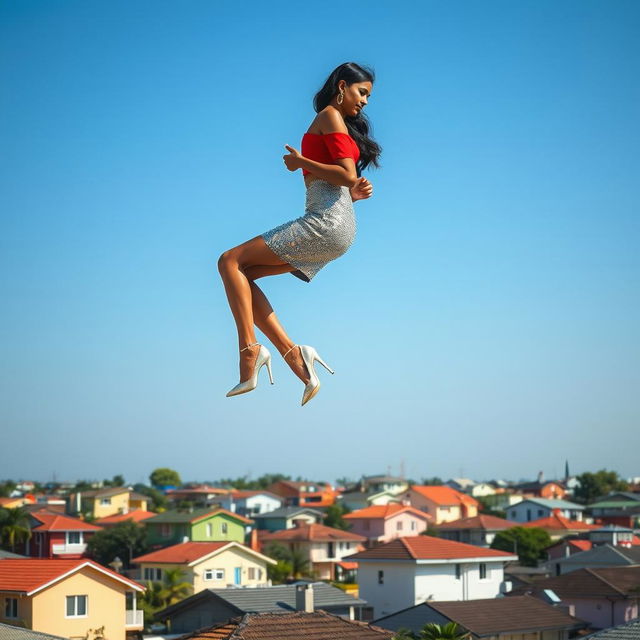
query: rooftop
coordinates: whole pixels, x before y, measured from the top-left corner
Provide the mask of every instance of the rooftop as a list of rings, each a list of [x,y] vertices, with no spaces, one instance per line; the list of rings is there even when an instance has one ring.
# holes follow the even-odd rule
[[[126,513],[117,514],[98,519],[95,523],[102,526],[114,525],[131,520],[135,522],[141,522],[157,515],[156,513],[138,509],[136,510],[132,510]]]
[[[319,524],[304,524],[296,527],[279,531],[260,534],[260,538],[261,542],[279,541],[312,541],[316,542],[327,541],[347,541],[366,542],[366,537],[339,529]]]
[[[432,485],[412,485],[411,489],[415,491],[424,497],[439,505],[456,505],[463,504],[469,506],[478,506],[479,504],[477,500],[452,488],[446,486]]]
[[[555,513],[550,516],[523,523],[520,526],[528,528],[537,528],[565,531],[587,531],[599,529],[601,525],[594,525],[584,522],[575,520],[571,520]],[[511,526],[519,526],[515,523]]]
[[[272,511],[260,514],[256,514],[254,518],[288,518],[301,513],[309,513],[319,517],[324,516],[321,511],[309,507],[299,506],[288,506],[279,508]]]
[[[100,531],[101,527],[83,521],[79,519],[60,514],[48,513],[41,511],[32,512],[30,516],[41,524],[36,524],[33,528],[34,531]]]
[[[405,512],[410,513],[424,520],[429,520],[433,518],[430,515],[413,507],[396,503],[389,503],[386,505],[376,505],[360,509],[347,514],[343,516],[346,520],[380,518],[387,519]]]
[[[583,640],[640,640],[640,619],[636,619],[629,622],[610,628],[599,631],[584,637]]]
[[[501,518],[494,516],[481,514],[474,517],[464,518],[439,524],[437,528],[440,530],[479,529],[486,530],[500,530],[514,527],[517,523]]]
[[[559,499],[549,499],[532,497],[523,499],[521,502],[511,506],[513,507],[517,507],[528,502],[536,504],[551,509],[583,510],[586,508],[582,505]]]
[[[149,524],[176,523],[194,523],[200,520],[219,515],[225,515],[231,518],[246,524],[252,523],[252,520],[238,514],[229,511],[225,509],[215,508],[202,508],[185,511],[169,510],[154,516],[146,521]]]

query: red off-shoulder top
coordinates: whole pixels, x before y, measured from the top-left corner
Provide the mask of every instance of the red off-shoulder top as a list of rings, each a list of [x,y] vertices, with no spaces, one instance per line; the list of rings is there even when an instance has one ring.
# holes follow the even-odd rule
[[[301,152],[304,157],[325,164],[334,164],[334,161],[341,158],[352,158],[356,164],[360,155],[360,151],[355,141],[349,134],[340,132],[332,132],[323,134],[304,133],[301,145]],[[303,169],[303,176],[312,173]]]

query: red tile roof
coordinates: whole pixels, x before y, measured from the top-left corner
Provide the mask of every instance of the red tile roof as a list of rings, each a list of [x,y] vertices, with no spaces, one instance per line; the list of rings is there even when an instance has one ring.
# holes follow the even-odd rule
[[[581,550],[586,551],[591,549],[593,545],[592,541],[586,540],[570,540],[569,544],[578,548]]]
[[[141,522],[158,514],[155,513],[139,509],[130,511],[127,513],[117,514],[99,519],[95,521],[98,524],[103,526],[113,525],[130,520],[137,522]]]
[[[480,504],[474,498],[449,487],[444,486],[426,485],[414,485],[410,488],[424,497],[439,505],[457,505],[462,504],[466,506],[477,506]]]
[[[79,519],[66,516],[59,514],[46,513],[41,511],[36,511],[30,515],[41,523],[33,527],[33,531],[98,531],[103,528],[83,521]]]
[[[206,556],[227,546],[233,543],[230,541],[219,541],[217,542],[185,542],[167,547],[135,558],[134,557],[133,562],[138,563],[157,563],[188,564]]]
[[[264,533],[260,534],[260,541],[310,541],[314,542],[327,541],[351,541],[364,542],[368,538],[353,533],[319,524],[305,524],[293,528],[287,529],[272,533]]]
[[[514,522],[494,516],[481,514],[474,517],[464,518],[439,524],[437,528],[448,530],[471,529],[494,530],[500,530],[510,528],[516,526]]]
[[[376,505],[357,510],[344,516],[345,519],[356,519],[367,518],[365,519],[380,518],[387,519],[400,513],[407,512],[419,517],[424,520],[431,520],[432,516],[413,507],[396,503],[390,503],[386,505]]]
[[[301,612],[285,613],[250,613],[243,616],[234,618],[225,623],[202,629],[183,636],[181,640],[301,640],[369,640],[390,640],[396,633],[367,623],[345,619],[320,610],[312,613]]]
[[[534,527],[556,531],[557,530],[566,531],[564,530],[584,531],[601,528],[601,525],[592,525],[581,521],[571,520],[557,514],[552,514],[551,516],[535,520],[521,524],[514,522],[512,526]]]
[[[29,595],[80,570],[85,566],[107,575],[139,591],[145,591],[143,586],[92,561],[84,559],[65,560],[61,559],[21,559],[5,558],[0,561],[0,591],[10,591],[24,593]]]
[[[387,559],[412,560],[448,560],[472,558],[481,558],[511,560],[516,560],[517,556],[510,553],[442,539],[430,536],[416,536],[399,538],[379,546],[348,556],[348,559],[358,561],[364,560]]]

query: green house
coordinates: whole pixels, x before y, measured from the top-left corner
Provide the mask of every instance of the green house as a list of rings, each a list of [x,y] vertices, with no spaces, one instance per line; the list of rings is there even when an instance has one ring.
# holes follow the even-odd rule
[[[204,508],[187,511],[180,511],[172,510],[164,512],[145,521],[149,543],[153,546],[157,545],[166,546],[180,543],[186,540],[194,542],[227,541],[234,541],[242,543],[245,541],[245,532],[247,525],[252,524],[252,520],[223,509]]]

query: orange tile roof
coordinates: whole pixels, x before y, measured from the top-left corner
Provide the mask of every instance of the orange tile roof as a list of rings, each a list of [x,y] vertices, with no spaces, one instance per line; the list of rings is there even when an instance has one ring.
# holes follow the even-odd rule
[[[128,520],[132,520],[135,522],[141,522],[156,515],[156,513],[138,509],[130,511],[127,513],[117,514],[96,520],[96,524],[103,525],[114,525]]]
[[[413,507],[396,503],[390,503],[386,505],[375,505],[357,510],[344,516],[345,519],[357,519],[364,518],[368,519],[379,518],[387,519],[400,513],[407,512],[420,517],[425,520],[431,520],[432,516]]]
[[[367,538],[347,531],[318,524],[306,524],[300,526],[271,533],[260,534],[260,541],[353,541],[364,542]]]
[[[430,536],[417,536],[398,538],[392,541],[347,557],[346,559],[358,561],[371,559],[430,560],[450,560],[472,558],[505,559],[503,560],[518,559],[511,553],[447,540]]]
[[[157,563],[188,564],[232,544],[232,541],[220,541],[216,542],[185,542],[174,545],[134,558],[132,562],[139,563],[147,563],[152,562]]]
[[[34,519],[38,520],[41,524],[34,526],[32,530],[39,531],[98,531],[103,529],[99,526],[88,523],[78,519],[59,514],[45,513],[41,511],[37,511],[31,514]]]
[[[463,504],[467,506],[479,506],[478,501],[474,498],[449,487],[432,485],[414,485],[410,488],[438,505],[456,505]]]
[[[144,591],[144,586],[92,561],[84,559],[67,560],[63,559],[21,559],[5,558],[0,561],[0,591],[9,591],[23,593],[29,595],[80,570],[86,566],[109,576],[134,588],[139,591]]]
[[[570,520],[558,514],[551,514],[553,515],[521,524],[514,522],[513,526],[533,527],[551,530],[567,530],[584,531],[601,528],[601,525],[593,525],[580,521],[574,520]]]
[[[587,540],[571,540],[573,541],[569,541],[569,544],[578,548],[584,551],[589,550],[592,548],[593,544],[591,541]]]
[[[480,514],[473,517],[464,518],[439,524],[437,528],[446,530],[471,529],[494,530],[502,530],[516,526],[514,522],[495,516]]]

